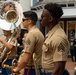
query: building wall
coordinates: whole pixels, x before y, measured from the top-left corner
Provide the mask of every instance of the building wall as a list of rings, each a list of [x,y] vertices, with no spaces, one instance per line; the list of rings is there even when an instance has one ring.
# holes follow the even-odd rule
[[[31,0],[21,0],[19,1],[23,9],[23,11],[27,11],[30,10],[31,4]]]

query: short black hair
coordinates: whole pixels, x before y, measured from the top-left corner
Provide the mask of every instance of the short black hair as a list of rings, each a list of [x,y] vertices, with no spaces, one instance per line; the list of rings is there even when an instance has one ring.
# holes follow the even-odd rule
[[[36,24],[36,23],[38,19],[38,17],[36,13],[32,11],[26,11],[24,12],[23,13],[24,17],[26,17],[30,19]]]
[[[63,11],[62,8],[59,4],[53,3],[49,3],[45,5],[44,8],[48,10],[52,15],[55,19],[61,19],[59,18],[63,15]]]

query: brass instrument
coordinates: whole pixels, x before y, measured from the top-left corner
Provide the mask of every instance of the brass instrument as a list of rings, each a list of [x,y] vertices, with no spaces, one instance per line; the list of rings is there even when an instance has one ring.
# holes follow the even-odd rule
[[[14,1],[4,1],[6,2],[2,5],[6,5],[1,8],[0,19],[0,28],[2,28],[4,30],[15,30],[13,29],[17,30],[15,29],[21,24],[23,15],[23,11],[21,6],[18,2]],[[12,52],[10,51],[8,52],[6,57],[2,63],[2,67],[5,68],[7,68],[11,70],[11,72],[16,65],[17,67],[16,63],[13,62],[18,60],[14,59],[12,62],[12,66],[10,66],[5,64],[6,60],[9,58],[9,54]],[[2,53],[0,58],[3,59],[4,56],[6,52],[6,47],[5,47]],[[10,42],[16,33],[17,32],[13,31],[15,32],[13,33],[8,41],[8,44]],[[7,6],[9,6],[10,9],[7,11],[3,9]],[[13,73],[13,71],[11,75],[19,75],[19,73]],[[11,9],[11,7],[12,7],[12,8]],[[5,25],[6,25],[6,26],[5,27]]]
[[[8,10],[4,16],[4,18],[5,18],[7,22],[11,23],[15,23],[18,19],[18,15],[16,14],[18,14],[16,10],[9,10],[9,12]]]
[[[10,50],[7,54],[7,56],[3,62],[2,61],[2,66],[3,68],[7,68],[11,70],[12,70],[13,66],[6,65],[4,64],[8,58],[10,53],[12,52]]]
[[[18,2],[14,1],[5,1],[2,5],[4,6],[2,7],[0,13],[1,11],[0,16],[0,28],[4,29],[5,30],[12,30],[19,26],[21,24],[23,16],[23,11],[22,7]],[[10,10],[9,8],[8,11],[3,9],[7,6],[5,5],[9,6]],[[6,25],[6,26],[5,27],[5,25]]]
[[[39,67],[37,61],[37,56],[34,52],[33,54],[33,58],[35,69],[36,75],[40,75]]]
[[[7,68],[12,71],[12,74],[9,75],[19,75],[19,73],[14,73],[12,70],[13,70],[13,68],[17,66],[17,59],[15,58],[12,60],[12,66],[6,65],[5,63],[7,59],[9,58],[9,55],[10,55],[11,51],[10,51],[7,53],[7,56],[4,61],[2,62],[2,66],[3,68]],[[14,62],[14,61],[16,61]],[[16,63],[15,62],[16,62]]]

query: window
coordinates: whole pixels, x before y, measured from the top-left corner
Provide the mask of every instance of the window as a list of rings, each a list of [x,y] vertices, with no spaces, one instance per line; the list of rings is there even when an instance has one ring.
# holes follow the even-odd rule
[[[72,37],[73,40],[75,37],[75,26],[76,22],[74,21],[67,21],[67,33],[69,41]]]

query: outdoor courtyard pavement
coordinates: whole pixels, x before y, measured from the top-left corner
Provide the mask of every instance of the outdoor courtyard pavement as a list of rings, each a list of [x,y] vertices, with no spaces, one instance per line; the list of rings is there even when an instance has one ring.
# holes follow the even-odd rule
[[[71,57],[68,57],[68,60],[66,64],[66,69],[69,71],[70,75],[74,75],[74,74],[75,62],[72,62]]]

